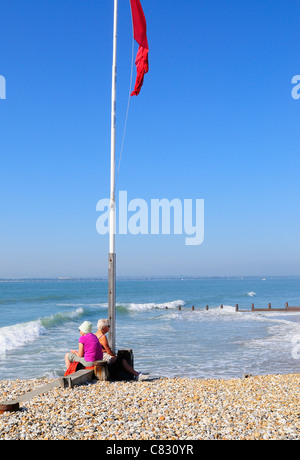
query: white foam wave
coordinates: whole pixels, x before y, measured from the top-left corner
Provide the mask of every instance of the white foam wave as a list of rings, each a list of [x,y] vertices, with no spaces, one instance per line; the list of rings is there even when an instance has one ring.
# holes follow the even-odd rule
[[[249,292],[245,294],[249,296],[252,297],[256,296],[256,293],[252,291]]]
[[[47,330],[55,326],[74,319],[83,315],[84,313],[84,309],[80,307],[73,311],[57,313],[53,315],[33,321],[13,325],[0,328],[0,355],[5,356],[7,352],[20,348],[36,340],[41,336],[47,333]]]
[[[144,311],[158,309],[175,309],[179,307],[177,306],[184,306],[185,302],[182,300],[176,300],[174,301],[167,302],[161,303],[156,303],[152,302],[148,303],[135,303],[123,304],[131,311]]]
[[[211,323],[215,321],[220,321],[221,318],[224,321],[232,321],[232,319],[239,319],[234,307],[230,305],[223,305],[223,308],[217,307],[211,307],[208,311],[203,309],[187,310],[172,312],[167,316],[163,318],[167,320],[172,319],[183,319],[187,321],[198,322],[202,323],[203,322]]]
[[[24,346],[26,344],[36,340],[37,338],[46,333],[46,330],[39,319],[36,321],[29,322],[27,323],[17,324],[10,326],[4,327],[0,329],[0,353],[5,356],[7,352]]]
[[[270,317],[269,322],[271,323],[268,329],[268,336],[261,338],[254,339],[248,342],[248,346],[255,348],[258,347],[263,347],[266,349],[272,350],[273,353],[277,352],[280,353],[284,346],[291,348],[291,345],[296,338],[300,338],[300,323],[290,321],[283,319],[274,318]]]
[[[213,324],[213,322],[222,320],[224,323],[229,322],[238,325],[239,322],[245,326],[247,322],[250,328],[255,329],[256,323],[264,323],[266,326],[267,336],[251,339],[245,338],[242,342],[244,346],[249,346],[249,348],[260,348],[280,354],[284,347],[292,350],[292,345],[295,341],[300,342],[300,321],[291,321],[291,313],[279,312],[236,312],[235,307],[228,305],[224,305],[223,309],[217,308],[213,308],[208,311],[200,310],[176,312],[171,313],[173,319],[181,319],[184,317],[185,321],[190,321],[202,323]]]

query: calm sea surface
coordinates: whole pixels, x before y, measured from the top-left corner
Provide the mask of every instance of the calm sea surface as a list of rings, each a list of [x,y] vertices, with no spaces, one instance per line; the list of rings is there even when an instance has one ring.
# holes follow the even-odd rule
[[[252,302],[258,308],[267,308],[269,302],[276,308],[283,308],[286,301],[292,306],[300,306],[300,278],[268,278],[210,279],[181,279],[117,280],[116,340],[118,349],[133,348],[135,368],[140,371],[148,372],[154,377],[166,377],[185,376],[191,378],[222,378],[241,377],[245,373],[259,374],[300,372],[300,313],[272,312],[250,312]],[[78,346],[78,326],[85,320],[91,321],[95,333],[98,319],[107,317],[107,280],[34,280],[0,280],[0,379],[47,377],[58,377],[64,374],[64,354]],[[239,305],[240,312],[235,312],[235,304]],[[209,310],[204,309],[209,304]]]

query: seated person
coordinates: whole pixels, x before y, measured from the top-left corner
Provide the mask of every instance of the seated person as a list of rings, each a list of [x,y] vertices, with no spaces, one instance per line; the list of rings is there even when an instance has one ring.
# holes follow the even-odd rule
[[[85,367],[90,367],[94,365],[94,361],[102,360],[103,356],[102,348],[96,335],[92,333],[92,324],[86,320],[79,328],[80,334],[79,342],[79,346],[78,350],[72,350],[65,355],[65,361],[67,370],[72,362],[79,362]]]
[[[105,319],[100,319],[97,324],[98,329],[95,335],[96,335],[102,348],[103,354],[103,360],[110,364],[114,364],[118,360],[117,356],[113,352],[110,347],[105,334],[108,332],[110,327],[109,320]],[[127,372],[135,376],[138,381],[144,380],[148,378],[148,374],[143,374],[133,369],[124,358],[121,362],[121,364],[125,370]]]

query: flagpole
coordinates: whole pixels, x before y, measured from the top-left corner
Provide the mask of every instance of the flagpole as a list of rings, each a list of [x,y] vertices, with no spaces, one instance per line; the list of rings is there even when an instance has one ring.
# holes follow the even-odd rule
[[[116,339],[116,321],[115,314],[116,292],[116,264],[115,241],[116,216],[115,193],[115,161],[116,139],[116,89],[117,67],[117,26],[118,4],[118,0],[114,0],[114,19],[113,42],[113,54],[112,77],[111,110],[111,164],[110,187],[110,223],[109,246],[108,280],[108,315],[110,323],[110,329],[108,335],[108,342],[113,352],[115,353]]]

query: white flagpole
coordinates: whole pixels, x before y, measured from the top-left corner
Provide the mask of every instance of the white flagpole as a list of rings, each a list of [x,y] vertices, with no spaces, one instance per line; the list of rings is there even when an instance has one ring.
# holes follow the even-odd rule
[[[108,315],[110,323],[110,329],[108,335],[108,340],[111,348],[115,353],[116,337],[115,313],[116,293],[116,265],[115,242],[116,215],[115,198],[115,161],[116,139],[116,89],[117,67],[117,26],[118,4],[118,0],[114,0],[114,20],[113,43],[113,54],[112,77],[111,115],[111,166],[110,189],[110,225],[109,248],[108,286]]]

